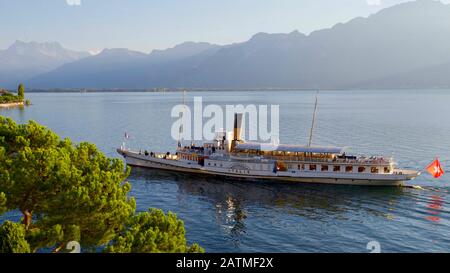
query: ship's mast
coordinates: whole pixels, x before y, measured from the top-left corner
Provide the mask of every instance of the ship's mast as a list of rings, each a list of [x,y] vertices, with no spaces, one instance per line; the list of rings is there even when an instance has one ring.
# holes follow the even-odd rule
[[[311,125],[309,141],[308,146],[309,148],[312,144],[313,136],[313,133],[315,125],[316,116],[318,104],[318,97],[319,91],[317,91],[316,96],[315,102],[315,106],[312,121],[312,125]]]

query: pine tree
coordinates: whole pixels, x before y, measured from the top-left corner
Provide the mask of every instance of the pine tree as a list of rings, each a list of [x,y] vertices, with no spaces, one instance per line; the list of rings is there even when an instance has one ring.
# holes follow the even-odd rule
[[[25,88],[23,84],[21,84],[23,83],[19,84],[18,89],[18,96],[20,99],[24,99],[25,93]]]
[[[128,197],[131,187],[125,180],[131,170],[125,167],[122,160],[108,158],[92,144],[88,143],[73,144],[68,138],[63,140],[50,130],[32,121],[19,125],[11,119],[0,116],[0,214],[14,210],[20,211],[23,216],[22,223],[5,223],[0,229],[0,252],[35,252],[45,248],[51,248],[55,252],[64,251],[67,244],[72,241],[78,241],[83,248],[94,251],[106,246],[106,250],[112,252],[203,252],[202,248],[195,244],[189,247],[186,243],[184,223],[171,213],[165,214],[159,209],[135,215],[135,199]]]

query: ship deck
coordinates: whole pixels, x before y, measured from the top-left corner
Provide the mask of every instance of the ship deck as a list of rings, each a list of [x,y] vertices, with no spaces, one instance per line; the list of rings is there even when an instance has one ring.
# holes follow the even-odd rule
[[[389,186],[396,186],[403,185],[405,181],[413,179],[419,175],[419,172],[411,170],[394,170],[393,174],[349,173],[340,173],[316,171],[274,171],[269,168],[266,170],[251,170],[243,165],[232,160],[217,160],[216,158],[208,163],[211,165],[201,165],[195,162],[184,161],[176,159],[173,155],[161,154],[144,154],[134,151],[118,149],[118,153],[124,157],[128,165],[158,169],[181,172],[220,176],[226,178],[234,178],[254,180],[262,179],[267,180],[292,182],[352,185]],[[210,163],[214,162],[215,166]]]

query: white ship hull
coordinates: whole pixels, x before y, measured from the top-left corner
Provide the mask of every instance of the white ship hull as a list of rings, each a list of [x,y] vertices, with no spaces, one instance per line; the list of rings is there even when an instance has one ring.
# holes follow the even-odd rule
[[[215,160],[211,162],[220,162],[221,167],[217,164],[206,166],[202,166],[193,162],[186,162],[178,160],[171,160],[142,154],[127,150],[118,149],[118,153],[124,156],[127,165],[172,171],[197,174],[218,176],[226,178],[230,178],[254,180],[266,180],[305,183],[316,183],[325,184],[348,185],[377,186],[402,186],[407,181],[416,178],[420,173],[416,171],[404,170],[397,170],[394,174],[348,173],[341,173],[314,171],[296,171],[274,172],[270,169],[253,171],[249,168],[245,168],[246,162],[224,161],[219,161]],[[233,169],[237,164],[244,167],[242,172]]]

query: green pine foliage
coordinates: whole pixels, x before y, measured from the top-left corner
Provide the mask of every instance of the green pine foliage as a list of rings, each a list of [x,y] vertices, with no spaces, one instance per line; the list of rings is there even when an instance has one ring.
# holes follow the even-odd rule
[[[22,102],[23,100],[23,99],[11,93],[4,93],[0,95],[0,103],[13,103]]]
[[[24,84],[20,83],[22,84],[19,84],[18,89],[18,93],[17,91],[18,95],[17,96],[21,99],[23,100],[25,96],[25,89]]]
[[[150,209],[149,212],[140,213],[131,218],[123,231],[119,233],[110,245],[106,249],[107,252],[120,253],[151,253],[160,252],[169,253],[204,252],[204,250],[195,244],[189,248],[186,242],[184,225],[182,221],[178,219],[176,215],[170,212],[166,215],[162,210],[154,209]]]
[[[25,229],[23,225],[15,223],[9,221],[5,221],[0,227],[0,253],[30,253],[30,247],[28,243],[25,238]]]
[[[0,88],[0,104],[13,103],[26,102],[25,99],[25,88],[23,84],[20,84],[18,87],[17,91],[17,95],[15,95],[12,93],[4,89]],[[31,104],[28,101],[27,105]]]
[[[125,167],[122,160],[108,158],[92,144],[88,143],[73,144],[69,139],[62,139],[50,130],[32,121],[26,124],[18,125],[11,119],[0,116],[0,214],[6,211],[16,210],[21,212],[23,216],[21,226],[24,231],[24,238],[32,252],[50,248],[55,252],[63,251],[69,241],[78,241],[84,250],[93,251],[103,247],[112,252],[198,252],[203,250],[196,245],[187,247],[185,236],[184,225],[172,212],[166,215],[161,211],[150,211],[150,213],[135,215],[135,199],[128,196],[131,186],[125,181],[131,169]],[[6,241],[17,237],[6,236],[3,242],[10,245],[14,243]],[[25,248],[19,248],[26,252]]]
[[[7,211],[6,206],[6,195],[2,192],[0,192],[0,215],[6,212]],[[1,153],[1,149],[0,151]]]

